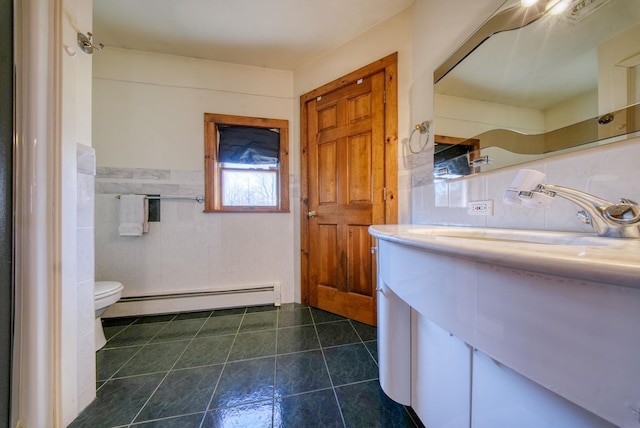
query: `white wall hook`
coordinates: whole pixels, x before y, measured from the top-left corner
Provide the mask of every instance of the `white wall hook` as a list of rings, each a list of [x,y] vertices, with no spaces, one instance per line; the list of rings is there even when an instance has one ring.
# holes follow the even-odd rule
[[[67,45],[65,45],[63,46],[65,51],[70,57],[74,57],[76,55],[76,51],[74,49]]]

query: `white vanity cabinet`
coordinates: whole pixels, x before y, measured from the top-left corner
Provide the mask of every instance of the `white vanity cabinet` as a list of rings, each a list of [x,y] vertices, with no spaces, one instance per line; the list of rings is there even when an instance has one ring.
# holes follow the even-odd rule
[[[428,428],[579,427],[613,427],[640,428],[640,321],[640,289],[554,275],[474,260],[467,246],[464,257],[457,256],[454,248],[439,248],[439,242],[451,244],[451,240],[440,238],[426,244],[412,241],[411,233],[403,234],[388,226],[373,226],[372,233],[377,239],[379,275],[378,320],[381,387],[392,399],[411,405]],[[548,255],[550,248],[538,244],[530,249]],[[511,258],[517,249],[503,244]],[[487,242],[477,242],[479,253],[486,249]],[[589,254],[590,247],[576,250]]]
[[[414,313],[414,330],[416,331],[414,343],[412,368],[414,383],[412,387],[412,397],[420,397],[419,401],[413,399],[412,406],[426,427],[468,428],[471,415],[471,386],[472,350],[467,344],[419,314]]]
[[[473,354],[473,367],[472,396],[473,408],[471,426],[477,428],[516,427],[521,428],[584,427],[613,427],[616,426],[568,401],[494,360],[485,354],[476,350]]]

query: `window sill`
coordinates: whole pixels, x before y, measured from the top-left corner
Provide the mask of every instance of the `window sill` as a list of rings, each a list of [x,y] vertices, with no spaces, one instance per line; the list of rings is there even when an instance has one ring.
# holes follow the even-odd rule
[[[225,208],[227,207],[220,209],[206,209],[202,211],[205,213],[289,213],[292,212],[288,209],[269,208],[263,207],[233,207]]]

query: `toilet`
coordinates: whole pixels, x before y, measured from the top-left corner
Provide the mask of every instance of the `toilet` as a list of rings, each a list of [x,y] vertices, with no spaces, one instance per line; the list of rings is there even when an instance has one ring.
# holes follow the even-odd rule
[[[95,350],[98,351],[106,344],[106,340],[101,321],[101,317],[107,308],[119,300],[121,296],[124,287],[120,282],[112,281],[96,281],[94,291],[95,325]]]

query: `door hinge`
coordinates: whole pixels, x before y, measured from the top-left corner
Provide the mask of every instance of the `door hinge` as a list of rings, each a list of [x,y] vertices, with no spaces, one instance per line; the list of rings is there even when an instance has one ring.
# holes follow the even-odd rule
[[[386,187],[384,188],[383,189],[383,201],[386,201],[387,197],[387,191]]]
[[[383,104],[386,104],[386,88],[383,92]]]

